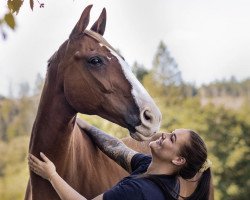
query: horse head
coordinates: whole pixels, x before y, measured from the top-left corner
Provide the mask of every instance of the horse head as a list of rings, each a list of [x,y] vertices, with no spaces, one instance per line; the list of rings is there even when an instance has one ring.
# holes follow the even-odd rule
[[[61,75],[63,84],[62,89],[66,99],[70,106],[77,112],[93,115],[98,115],[123,127],[127,128],[130,132],[131,137],[137,140],[144,140],[149,139],[152,135],[158,131],[161,120],[161,113],[150,96],[133,74],[130,67],[119,53],[103,38],[106,22],[106,12],[105,7],[97,20],[93,25],[90,30],[85,30],[89,23],[89,16],[92,5],[88,5],[84,10],[79,20],[72,31],[67,41],[59,48],[65,48],[63,56],[59,62],[60,72],[57,73]]]

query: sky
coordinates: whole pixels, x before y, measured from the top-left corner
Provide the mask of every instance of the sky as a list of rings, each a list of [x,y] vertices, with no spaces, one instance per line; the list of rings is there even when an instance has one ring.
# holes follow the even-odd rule
[[[17,26],[14,32],[9,29],[7,41],[0,39],[0,94],[8,96],[10,87],[16,94],[20,83],[27,82],[33,87],[38,72],[45,78],[47,61],[50,57],[68,37],[85,7],[90,4],[94,5],[91,12],[90,27],[98,17],[103,7],[107,9],[107,23],[104,37],[114,48],[118,48],[125,59],[131,65],[136,61],[148,69],[152,68],[152,62],[158,46],[161,40],[166,44],[172,56],[176,61],[185,81],[198,85],[205,84],[218,79],[229,78],[234,75],[238,80],[250,78],[250,0],[244,0],[59,0],[39,0],[45,4],[45,8],[41,8],[36,4],[33,12],[29,6],[29,1],[25,0],[24,4],[16,17]],[[0,7],[5,8],[5,1],[1,1]],[[5,10],[1,9],[0,16],[2,16]]]

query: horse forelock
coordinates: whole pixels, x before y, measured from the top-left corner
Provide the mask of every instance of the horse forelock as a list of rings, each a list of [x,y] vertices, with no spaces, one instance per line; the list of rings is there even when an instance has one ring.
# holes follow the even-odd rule
[[[117,53],[116,54],[123,58],[119,53],[120,52],[116,52],[118,51],[116,50],[102,37],[103,36],[93,31],[89,30],[85,30],[84,33],[88,35],[99,42],[100,45],[104,45],[106,46],[113,51]]]

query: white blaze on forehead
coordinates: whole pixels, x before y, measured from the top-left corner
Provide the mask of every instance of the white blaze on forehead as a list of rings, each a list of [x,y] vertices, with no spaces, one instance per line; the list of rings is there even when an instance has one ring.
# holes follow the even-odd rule
[[[120,64],[126,78],[128,80],[132,87],[132,91],[131,92],[141,112],[147,104],[154,104],[154,102],[146,90],[138,80],[132,72],[131,67],[114,51],[108,47],[106,46],[106,48],[108,48],[113,56],[115,56],[118,60]],[[104,46],[106,45],[101,44],[99,45]]]
[[[105,46],[106,47],[104,44],[100,43],[98,44],[102,47]],[[111,60],[111,57],[107,56],[107,59],[110,60]],[[109,50],[111,49],[107,47]]]

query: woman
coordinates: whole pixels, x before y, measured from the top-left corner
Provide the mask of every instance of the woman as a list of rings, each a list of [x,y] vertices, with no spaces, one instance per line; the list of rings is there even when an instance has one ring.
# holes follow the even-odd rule
[[[124,143],[117,139],[90,125],[83,120],[77,119],[78,125],[87,132],[96,144],[103,152],[129,172],[131,175],[125,178],[112,188],[104,193],[94,198],[94,200],[121,200],[126,199],[133,200],[148,199],[146,200],[181,199],[198,199],[205,200],[209,198],[209,192],[211,176],[210,164],[207,160],[207,150],[205,144],[198,134],[191,130],[185,129],[177,129],[171,133],[162,133],[158,139],[149,143],[149,146],[151,150],[152,156],[147,156],[139,153],[127,147]],[[49,180],[52,185],[62,200],[85,200],[85,198],[72,188],[59,176],[53,163],[42,153],[40,154],[43,161],[30,154],[29,157],[29,164],[31,170],[45,179]],[[197,186],[194,192],[188,197],[179,196],[180,190],[179,176],[186,180],[193,178],[197,173],[200,174]]]

